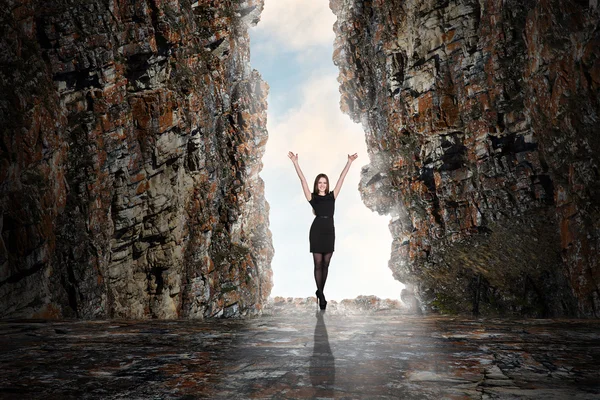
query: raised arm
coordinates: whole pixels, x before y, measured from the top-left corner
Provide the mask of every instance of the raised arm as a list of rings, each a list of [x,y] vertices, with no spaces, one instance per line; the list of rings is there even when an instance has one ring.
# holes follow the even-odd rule
[[[334,197],[335,198],[337,198],[342,186],[347,173],[353,161],[358,157],[356,153],[352,155],[348,155],[348,160],[339,178],[333,191]]]
[[[311,192],[309,188],[305,178],[300,168],[298,161],[298,155],[290,151],[288,154],[288,156],[292,161],[299,178],[300,178],[303,191],[307,200],[310,201],[312,197]]]

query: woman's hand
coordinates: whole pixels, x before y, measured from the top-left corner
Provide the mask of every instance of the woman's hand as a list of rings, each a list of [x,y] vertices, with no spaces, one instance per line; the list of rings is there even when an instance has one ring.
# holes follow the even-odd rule
[[[303,191],[308,202],[309,201],[310,201],[312,196],[305,178],[302,172],[298,162],[298,155],[290,151],[289,153],[288,151],[288,156],[291,160],[292,161],[299,178],[300,178]]]
[[[333,191],[334,197],[335,199],[338,196],[342,186],[347,173],[353,161],[357,159],[358,157],[357,153],[351,154],[353,155],[348,154],[348,160],[345,166],[335,187]]]

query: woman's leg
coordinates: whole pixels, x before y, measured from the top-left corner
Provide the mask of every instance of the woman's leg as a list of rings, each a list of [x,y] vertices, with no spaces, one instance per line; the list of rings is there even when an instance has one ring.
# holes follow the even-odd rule
[[[314,269],[314,275],[315,281],[317,288],[318,291],[322,291],[323,285],[324,287],[323,274],[323,266],[324,258],[322,253],[313,253]]]
[[[327,278],[328,274],[328,270],[331,258],[333,253],[325,253],[324,255],[323,253],[322,274],[322,285],[320,288],[321,292],[323,292],[324,288]]]
[[[321,275],[323,278],[323,284],[322,284],[320,289],[323,294],[323,301],[325,301],[325,295],[322,290],[325,290],[325,282],[327,282],[327,276],[329,273],[329,262],[331,261],[331,257],[334,253],[326,253],[324,254],[323,255],[323,263]]]
[[[318,290],[323,291],[327,279],[328,273],[328,269],[332,255],[332,253],[313,253],[314,267],[314,275],[316,284]]]

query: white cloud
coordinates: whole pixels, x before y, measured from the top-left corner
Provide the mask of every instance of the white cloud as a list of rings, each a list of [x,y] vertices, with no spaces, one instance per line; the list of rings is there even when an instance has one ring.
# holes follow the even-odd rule
[[[265,6],[261,15],[261,19],[256,28],[257,33],[266,37],[271,41],[277,42],[279,46],[294,50],[302,50],[315,45],[332,44],[334,39],[333,26],[336,19],[329,8],[327,0],[265,0]]]
[[[264,163],[280,167],[287,167],[291,164],[287,156],[289,150],[299,154],[299,159],[302,167],[307,169],[310,175],[315,175],[322,171],[329,175],[333,186],[347,159],[347,155],[357,152],[364,147],[364,135],[360,126],[352,123],[350,119],[339,110],[339,98],[338,85],[335,74],[327,74],[315,73],[302,88],[299,101],[300,105],[281,116],[269,114],[268,124],[269,138]],[[369,161],[365,150],[354,164],[353,168],[358,169],[357,164],[364,164]]]

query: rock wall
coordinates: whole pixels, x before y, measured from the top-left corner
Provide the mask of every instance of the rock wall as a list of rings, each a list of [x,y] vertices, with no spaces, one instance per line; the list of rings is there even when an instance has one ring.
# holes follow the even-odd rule
[[[390,265],[396,279],[409,284],[405,299],[416,296],[420,309],[495,314],[600,316],[600,176],[598,171],[600,148],[600,13],[597,1],[435,0],[330,0],[330,6],[337,17],[333,60],[338,65],[342,110],[364,126],[371,163],[363,168],[360,189],[365,203],[372,209],[392,216],[390,227],[393,237]]]
[[[157,318],[196,318],[245,315],[259,312],[272,287],[270,263],[273,253],[268,223],[268,209],[259,172],[266,139],[266,99],[268,87],[249,66],[248,26],[257,22],[264,3],[260,0],[233,1],[143,0],[134,2],[118,0],[87,0],[1,1],[0,98],[0,193],[0,317]]]

